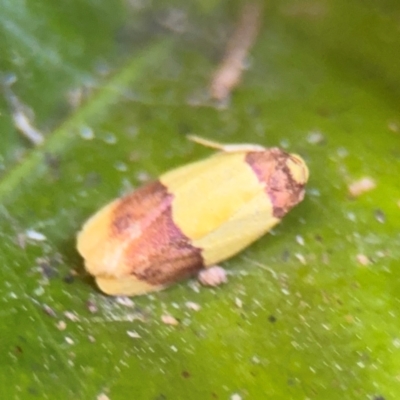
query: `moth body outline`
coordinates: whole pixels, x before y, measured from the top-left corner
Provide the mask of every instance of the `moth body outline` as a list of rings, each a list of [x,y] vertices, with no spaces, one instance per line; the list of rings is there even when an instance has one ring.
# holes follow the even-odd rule
[[[90,218],[78,234],[77,247],[85,262],[85,268],[94,277],[99,288],[107,294],[133,296],[159,290],[233,256],[261,237],[277,224],[290,209],[303,200],[308,174],[308,167],[300,156],[288,153],[278,148],[267,148],[251,144],[223,144],[196,137],[190,137],[196,142],[220,150],[208,158],[175,168],[162,174],[157,181],[148,183],[129,194],[108,204]]]

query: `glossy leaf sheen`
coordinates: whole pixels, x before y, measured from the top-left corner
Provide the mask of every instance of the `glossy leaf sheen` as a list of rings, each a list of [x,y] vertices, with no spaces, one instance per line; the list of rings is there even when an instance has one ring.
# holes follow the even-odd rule
[[[251,55],[251,64],[227,109],[217,109],[203,101],[205,88],[223,50],[224,40],[217,32],[228,31],[235,18],[229,2],[210,1],[200,4],[175,1],[157,7],[133,2],[83,1],[60,2],[0,0],[1,75],[15,74],[17,80],[11,88],[21,101],[35,112],[34,124],[47,136],[42,148],[35,149],[15,130],[5,97],[0,98],[1,161],[0,324],[0,397],[6,399],[95,399],[103,393],[111,399],[231,399],[236,394],[243,399],[394,399],[400,396],[399,278],[397,269],[400,256],[400,117],[399,113],[400,81],[398,19],[400,9],[396,1],[286,1],[271,3],[265,10],[265,23]],[[184,140],[189,132],[225,143],[245,142],[284,147],[305,157],[311,173],[306,199],[286,217],[279,227],[238,256],[223,264],[230,271],[229,282],[220,288],[195,290],[187,281],[159,293],[134,299],[134,306],[100,294],[83,270],[82,262],[75,249],[75,234],[87,217],[106,202],[169,169],[211,154],[210,150]],[[353,200],[348,196],[348,184],[366,175],[375,180],[377,188]],[[85,97],[74,109],[66,98],[80,88]],[[180,322],[176,327],[162,324],[162,315],[172,315]],[[363,266],[356,259],[361,253],[371,260]],[[198,303],[199,312],[186,308],[187,301]]]

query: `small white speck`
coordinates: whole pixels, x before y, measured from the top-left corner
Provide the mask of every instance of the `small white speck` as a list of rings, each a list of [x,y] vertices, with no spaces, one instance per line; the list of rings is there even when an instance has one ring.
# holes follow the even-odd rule
[[[185,306],[189,309],[195,311],[199,311],[201,308],[202,307],[198,304],[197,303],[188,301],[188,302],[185,303]]]
[[[46,304],[44,304],[43,307],[43,311],[48,315],[52,317],[56,317],[56,313],[51,307]]]
[[[317,144],[321,143],[324,139],[324,138],[323,134],[319,131],[312,131],[308,134],[307,139],[308,143],[313,144]]]
[[[375,253],[377,257],[382,258],[386,257],[386,253],[383,251],[377,250],[379,251],[375,251],[377,252]]]
[[[319,189],[315,188],[311,188],[307,189],[307,194],[311,196],[318,197],[320,197],[321,193],[320,193]]]
[[[76,87],[78,88],[73,88],[69,91],[67,92],[66,97],[70,106],[74,108],[76,108],[81,104],[85,94],[84,91],[85,91],[83,87]]]
[[[135,306],[135,303],[129,298],[125,296],[119,296],[115,298],[116,302],[121,305],[132,308]]]
[[[357,197],[364,193],[368,192],[376,188],[376,184],[375,180],[370,177],[364,177],[356,181],[351,182],[348,186],[348,188],[349,192],[352,197]]]
[[[26,114],[24,114],[22,110],[17,110],[12,114],[15,125],[17,129],[27,137],[33,144],[38,145],[44,143],[44,138],[41,132],[36,129],[32,126],[31,122]]]
[[[356,257],[358,263],[363,266],[366,266],[370,264],[370,259],[364,254],[358,254]]]
[[[395,338],[393,341],[393,343],[394,347],[399,348],[400,348],[400,338]]]
[[[25,233],[26,237],[32,240],[37,241],[44,241],[47,239],[45,235],[39,232],[32,229],[28,229]]]
[[[355,222],[356,220],[356,215],[354,213],[350,212],[348,212],[347,215],[347,217],[350,221]]]
[[[136,173],[136,178],[139,182],[143,183],[147,182],[152,179],[151,178],[150,174],[145,171],[140,171]]]
[[[96,303],[94,301],[90,300],[88,300],[86,304],[87,306],[88,311],[94,314],[98,312],[98,308]]]
[[[296,241],[299,245],[303,246],[305,245],[304,238],[300,235],[296,235]]]
[[[110,144],[115,144],[117,142],[117,138],[116,137],[113,133],[109,132],[107,132],[104,136],[103,140],[104,140],[105,143]]]
[[[96,399],[97,400],[110,400],[110,398],[104,393],[102,393],[98,395]]]
[[[300,253],[296,253],[295,256],[300,262],[301,264],[306,265],[307,263],[305,257]]]
[[[257,356],[253,356],[251,360],[254,364],[260,364],[260,360]]]
[[[136,339],[141,338],[140,334],[139,334],[135,331],[127,331],[127,335],[132,338]]]
[[[243,307],[243,303],[241,299],[237,297],[235,299],[235,304],[238,308],[242,308]]]
[[[80,135],[83,139],[87,140],[91,140],[95,137],[93,129],[87,126],[82,126],[80,129]]]
[[[199,293],[200,291],[200,282],[197,280],[189,280],[188,283],[189,288],[193,290],[195,293]]]
[[[70,320],[74,322],[75,322],[79,321],[79,317],[74,313],[69,311],[65,311],[64,314],[65,317]]]
[[[170,346],[170,349],[175,352],[179,351],[178,350],[175,346],[171,345],[173,346]]]
[[[343,370],[341,366],[339,364],[335,363],[334,365],[336,369],[339,369],[337,370],[342,371]]]
[[[120,161],[118,161],[114,163],[114,168],[119,171],[123,172],[127,171],[127,165],[124,163]]]
[[[235,393],[236,394],[232,394],[230,398],[230,400],[242,400],[242,398],[239,394]]]
[[[285,148],[283,149],[287,149],[289,146],[289,141],[286,139],[284,139],[280,141],[280,147]]]
[[[74,343],[73,339],[72,339],[69,337],[65,337],[65,340],[68,344],[73,345]]]
[[[45,292],[44,288],[42,287],[44,286],[40,286],[34,290],[34,294],[37,296],[40,296],[44,294]]]
[[[174,317],[170,315],[162,315],[161,319],[164,324],[169,325],[175,326],[179,324],[179,321]]]
[[[67,326],[67,324],[65,323],[66,322],[61,320],[57,322],[56,327],[61,331],[65,330]]]
[[[337,155],[341,158],[346,158],[348,155],[348,150],[342,147],[337,149]]]
[[[206,269],[201,270],[198,275],[198,279],[201,284],[205,286],[217,286],[227,282],[227,277],[226,272],[222,267],[218,266],[213,266]]]
[[[365,368],[365,364],[362,362],[357,362],[357,366],[361,368]]]
[[[281,291],[284,295],[289,295],[290,293],[290,291],[284,288],[282,288]]]
[[[386,217],[383,211],[379,209],[377,209],[376,211],[375,209],[374,216],[375,214],[375,219],[379,222],[383,224],[384,222],[385,224]]]

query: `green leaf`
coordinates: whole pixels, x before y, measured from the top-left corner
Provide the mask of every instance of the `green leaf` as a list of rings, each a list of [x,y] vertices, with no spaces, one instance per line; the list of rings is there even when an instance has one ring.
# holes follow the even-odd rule
[[[31,123],[45,135],[44,145],[35,148],[15,129],[8,93],[0,99],[0,188],[1,336],[0,392],[3,399],[101,399],[102,394],[112,400],[137,399],[397,399],[400,395],[400,342],[398,316],[400,286],[397,267],[400,257],[400,146],[400,71],[398,23],[400,8],[396,1],[274,1],[265,8],[264,24],[251,54],[250,65],[227,108],[221,109],[204,100],[209,81],[223,53],[227,38],[242,4],[222,1],[192,2],[172,1],[162,5],[130,1],[81,0],[68,2],[0,0],[0,62],[1,80],[16,80],[10,89],[21,104],[35,111]],[[280,226],[239,255],[223,264],[229,272],[229,282],[220,288],[194,290],[194,282],[182,282],[162,292],[132,299],[114,299],[101,294],[87,275],[75,247],[75,235],[86,219],[102,205],[168,169],[196,160],[213,152],[186,140],[188,132],[226,143],[244,142],[284,147],[305,157],[311,173],[306,199],[284,219]],[[364,176],[374,180],[377,188],[352,199],[347,186]],[[170,314],[179,320],[177,327],[164,324],[160,318]],[[200,305],[198,312],[188,307],[187,301]]]

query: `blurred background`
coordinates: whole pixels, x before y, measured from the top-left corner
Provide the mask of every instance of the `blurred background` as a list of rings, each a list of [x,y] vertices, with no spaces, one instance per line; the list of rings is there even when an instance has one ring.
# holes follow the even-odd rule
[[[400,260],[400,5],[398,1],[346,0],[221,1],[72,0],[67,2],[0,0],[0,303],[0,397],[6,399],[186,400],[195,399],[353,399],[386,400],[400,398],[399,270]],[[87,218],[102,205],[172,168],[212,154],[211,150],[187,141],[186,134],[194,134],[221,142],[278,146],[301,155],[311,170],[306,197],[274,230],[238,256],[224,263],[229,275],[228,283],[216,289],[200,288],[195,281],[182,282],[163,292],[131,299],[106,297],[96,289],[75,249],[75,235]],[[166,324],[166,316],[173,316],[177,324]]]

